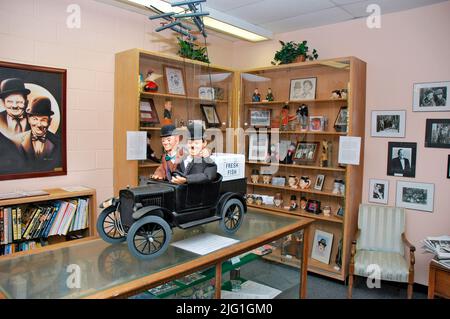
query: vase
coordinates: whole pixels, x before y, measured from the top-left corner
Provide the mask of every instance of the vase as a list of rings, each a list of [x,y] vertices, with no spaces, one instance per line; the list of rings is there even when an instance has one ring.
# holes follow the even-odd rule
[[[305,55],[301,55],[297,57],[296,58],[294,61],[294,63],[304,62],[306,61],[306,57]]]

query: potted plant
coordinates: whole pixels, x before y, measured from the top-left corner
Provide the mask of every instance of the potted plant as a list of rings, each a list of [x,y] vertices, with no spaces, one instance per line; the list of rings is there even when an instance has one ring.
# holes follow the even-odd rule
[[[274,61],[271,62],[273,65],[295,63],[293,62],[302,62],[306,60],[313,60],[318,58],[318,54],[316,50],[317,49],[313,49],[312,53],[309,52],[309,48],[307,45],[306,39],[305,41],[298,43],[291,41],[287,42],[279,41],[282,47],[279,51],[275,52]]]
[[[182,57],[207,63],[210,63],[209,59],[206,52],[207,48],[205,47],[198,47],[195,43],[184,40],[180,38],[178,38],[179,49],[178,54]]]

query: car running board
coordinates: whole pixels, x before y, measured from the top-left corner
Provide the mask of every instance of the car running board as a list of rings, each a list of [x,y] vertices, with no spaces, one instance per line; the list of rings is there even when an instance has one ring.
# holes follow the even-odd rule
[[[213,216],[203,219],[197,220],[183,224],[178,225],[181,229],[185,229],[194,227],[200,225],[216,221],[221,219],[221,217],[217,216]]]

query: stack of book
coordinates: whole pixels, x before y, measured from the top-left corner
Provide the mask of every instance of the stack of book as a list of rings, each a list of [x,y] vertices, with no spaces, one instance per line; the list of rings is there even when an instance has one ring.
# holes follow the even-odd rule
[[[423,241],[423,249],[427,252],[431,253],[435,256],[434,259],[441,265],[449,269],[450,269],[450,236],[444,236],[434,237],[428,237]]]
[[[88,197],[68,200],[59,200],[49,203],[4,207],[0,207],[0,254],[8,254],[20,251],[32,249],[40,246],[33,241],[38,241],[45,244],[45,239],[51,236],[64,236],[71,232],[88,228],[89,202]]]

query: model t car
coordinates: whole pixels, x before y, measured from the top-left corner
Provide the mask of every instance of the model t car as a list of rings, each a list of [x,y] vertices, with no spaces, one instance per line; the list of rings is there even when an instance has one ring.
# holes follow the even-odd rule
[[[241,225],[247,209],[244,197],[246,189],[246,178],[222,181],[222,176],[218,173],[216,180],[206,184],[186,184],[178,185],[167,182],[157,181],[149,181],[146,185],[133,188],[122,189],[119,193],[119,197],[104,202],[100,207],[104,208],[97,219],[97,230],[101,238],[107,242],[113,244],[122,242],[126,240],[131,253],[140,259],[151,259],[164,253],[168,247],[172,236],[172,228],[177,227],[185,229],[212,222],[219,221],[221,229],[228,233],[235,233]]]

